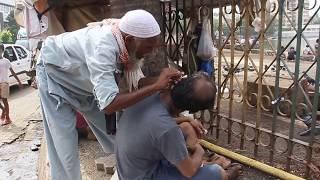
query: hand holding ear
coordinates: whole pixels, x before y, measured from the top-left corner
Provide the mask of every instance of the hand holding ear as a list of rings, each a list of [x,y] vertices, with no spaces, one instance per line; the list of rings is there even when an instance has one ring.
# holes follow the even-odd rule
[[[162,91],[160,90],[165,90],[170,88],[172,84],[178,82],[181,78],[183,74],[183,73],[174,68],[166,68],[164,69],[163,69],[158,79],[155,84],[157,90]]]

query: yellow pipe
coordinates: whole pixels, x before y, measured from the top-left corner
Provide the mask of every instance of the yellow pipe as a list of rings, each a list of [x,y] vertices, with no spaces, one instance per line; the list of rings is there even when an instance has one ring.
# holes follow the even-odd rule
[[[294,175],[287,172],[268,165],[255,160],[236,153],[221,147],[208,142],[204,140],[201,140],[200,143],[203,146],[208,149],[217,153],[225,156],[241,163],[252,167],[267,173],[285,180],[305,180],[305,179]]]

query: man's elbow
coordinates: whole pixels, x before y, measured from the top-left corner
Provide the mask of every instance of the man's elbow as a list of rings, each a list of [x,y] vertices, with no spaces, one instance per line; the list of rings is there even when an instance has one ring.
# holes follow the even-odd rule
[[[117,97],[117,96],[112,100],[111,104],[110,102],[107,106],[105,106],[104,110],[107,115],[109,115],[119,110],[119,106],[117,102],[118,102]]]
[[[107,106],[104,110],[107,115],[109,115],[113,113],[114,112],[116,112],[111,108],[113,107]]]

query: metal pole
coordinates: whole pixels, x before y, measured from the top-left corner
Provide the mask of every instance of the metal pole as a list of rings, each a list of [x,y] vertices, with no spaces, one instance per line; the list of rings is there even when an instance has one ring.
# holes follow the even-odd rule
[[[294,84],[292,100],[291,111],[291,120],[289,134],[288,150],[287,159],[287,163],[286,167],[287,171],[290,171],[291,159],[292,154],[293,146],[294,145],[292,141],[294,134],[294,128],[296,116],[296,102],[298,91],[299,82],[298,82],[300,67],[301,44],[302,30],[303,14],[303,10],[304,0],[299,0],[298,3],[298,24],[297,41],[296,50],[297,48],[296,54],[295,67],[294,80]]]
[[[315,127],[317,119],[318,103],[319,93],[319,89],[320,71],[320,54],[319,49],[320,51],[319,44],[318,45],[318,49],[315,51],[317,52],[315,60],[317,63],[315,81],[315,92],[313,101],[312,116],[311,133],[309,141],[309,146],[307,147],[306,162],[307,162],[306,169],[305,177],[309,177],[310,170],[310,166],[312,157],[312,149],[314,141],[315,131]],[[319,36],[320,38],[320,33]]]
[[[266,4],[266,0],[261,0],[261,26],[259,44],[260,48],[259,52],[260,54],[259,64],[258,81],[258,87],[257,106],[257,115],[255,137],[254,156],[257,157],[258,155],[259,140],[260,132],[259,127],[260,129],[261,123],[261,117],[262,111],[261,106],[262,100],[261,102],[262,92],[262,79],[264,56],[264,50],[265,30],[265,18],[266,8],[265,10]]]
[[[219,139],[220,121],[221,119],[219,115],[220,114],[221,102],[222,94],[221,90],[222,90],[221,86],[222,74],[222,49],[223,51],[222,42],[222,34],[223,30],[222,21],[222,17],[223,11],[221,1],[219,1],[219,33],[218,50],[218,91],[217,108],[217,115],[218,113],[217,120],[216,138],[217,139]]]
[[[176,31],[175,35],[176,33],[175,46],[175,51],[174,51],[176,55],[175,55],[177,62],[178,66],[179,64],[180,59],[179,55],[180,51],[179,41],[180,43],[179,38],[179,25],[180,21],[179,16],[179,5],[178,0],[176,0],[175,7],[175,21],[174,26]]]
[[[172,20],[171,15],[172,11],[172,7],[171,0],[168,4],[169,8],[169,13],[168,11],[169,17],[169,25],[168,32],[169,38],[168,36],[169,40],[169,55],[172,60],[175,60],[172,58],[174,58],[172,54],[172,37],[173,39],[172,32]]]
[[[167,21],[166,17],[165,6],[165,2],[161,1],[162,9],[162,25],[163,39],[163,43],[166,43],[166,19]]]
[[[280,70],[280,59],[283,53],[281,48],[282,44],[281,42],[282,38],[282,30],[283,14],[284,8],[283,10],[284,1],[286,0],[280,0],[278,1],[279,5],[279,9],[278,32],[278,38],[277,49],[276,66],[276,70],[275,89],[274,96],[277,97],[279,96],[279,88]],[[276,130],[277,115],[278,115],[277,109],[279,104],[277,103],[273,105],[273,111],[272,126],[272,130],[271,128],[272,133],[270,141],[271,150],[270,153],[269,161],[272,165],[273,163],[273,162],[275,147],[276,136],[274,134]]]
[[[231,33],[231,60],[229,72],[233,72],[231,73],[229,73],[230,79],[230,83],[229,98],[230,96],[229,105],[229,118],[232,118],[233,114],[233,94],[234,86],[233,88],[234,79],[234,75],[233,71],[234,67],[234,62],[235,44],[235,28],[236,24],[235,23],[236,5],[236,0],[232,0],[232,14]],[[231,142],[231,136],[232,132],[231,127],[231,122],[232,121],[228,120],[228,144],[232,143]]]
[[[246,114],[248,106],[246,102],[247,100],[248,86],[247,88],[248,70],[248,66],[249,56],[250,50],[249,52],[250,46],[249,42],[250,32],[250,23],[249,21],[250,17],[249,10],[250,12],[249,5],[250,1],[248,0],[246,0],[245,6],[246,4],[245,11],[245,45],[244,70],[243,91],[242,92],[243,99],[242,108],[242,116],[241,123],[242,121],[241,128],[241,134],[240,149],[244,149],[244,145],[245,137],[244,135],[245,131],[245,126],[244,124],[246,120]]]

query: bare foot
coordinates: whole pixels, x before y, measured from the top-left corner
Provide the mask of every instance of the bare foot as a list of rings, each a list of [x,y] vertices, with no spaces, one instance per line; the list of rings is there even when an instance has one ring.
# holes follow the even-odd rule
[[[238,163],[232,163],[226,170],[228,176],[228,180],[236,180],[241,173],[242,171],[242,165]]]
[[[231,160],[223,156],[219,155],[215,153],[214,155],[213,155],[208,159],[206,164],[216,164],[220,165],[223,169],[225,169],[229,167],[230,167],[231,163]]]
[[[9,119],[6,119],[1,122],[1,126],[7,125],[13,122]]]
[[[4,119],[2,118],[0,118],[0,124],[1,126],[4,122]]]

